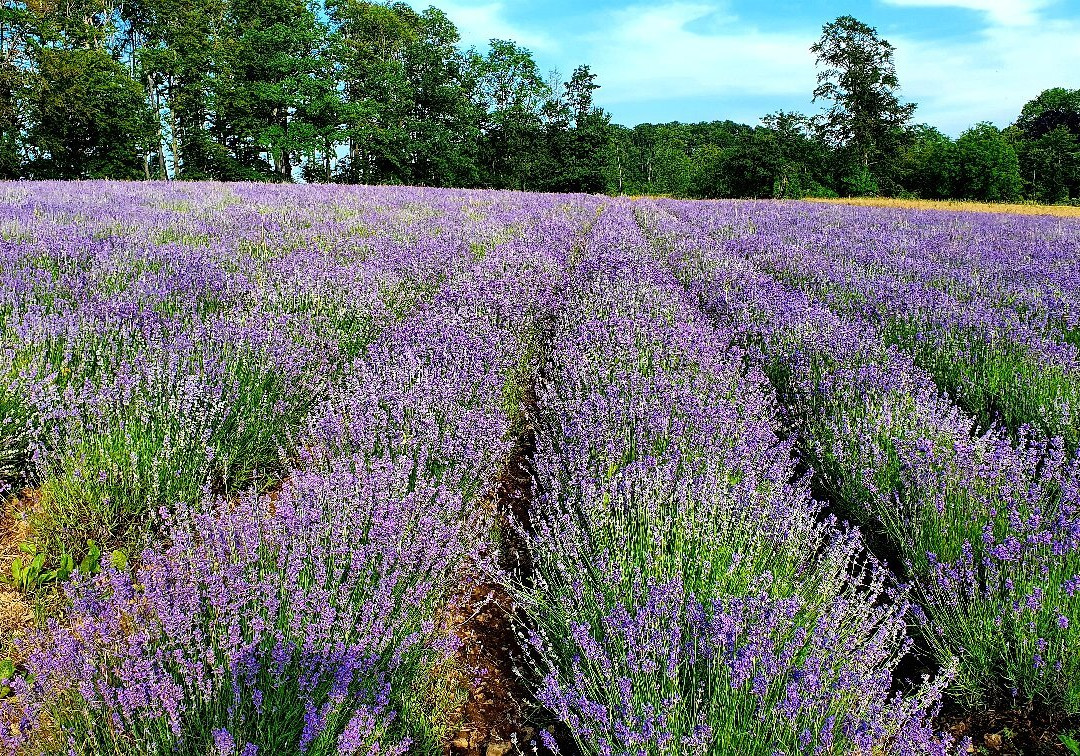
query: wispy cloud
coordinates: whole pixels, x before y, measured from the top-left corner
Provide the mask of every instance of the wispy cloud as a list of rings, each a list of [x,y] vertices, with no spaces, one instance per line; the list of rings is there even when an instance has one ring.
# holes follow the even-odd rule
[[[464,45],[485,48],[490,39],[512,39],[521,45],[534,51],[545,52],[555,52],[558,48],[557,42],[547,31],[518,25],[508,20],[505,2],[470,2],[466,0],[410,0],[410,5],[419,10],[433,4],[440,8],[458,28]]]
[[[602,102],[617,110],[629,103],[671,103],[681,98],[715,100],[714,118],[754,119],[745,112],[752,106],[757,117],[780,108],[816,112],[819,106],[810,102],[817,70],[809,48],[821,33],[818,25],[783,32],[757,27],[734,16],[726,5],[675,0],[661,5],[636,6],[610,13],[589,45],[589,58],[600,77]],[[979,120],[989,120],[1003,126],[1012,123],[1025,103],[1047,87],[1080,85],[1073,72],[1080,71],[1080,20],[1041,19],[1037,25],[1026,22],[1048,4],[1039,0],[950,0],[951,5],[977,6],[988,14],[989,23],[953,37],[948,43],[887,34],[897,49],[897,64],[903,97],[920,105],[915,117],[955,134]],[[893,3],[924,5],[945,0],[886,0]],[[652,120],[671,120],[671,115],[658,112]]]
[[[602,86],[597,100],[624,121],[729,118],[750,122],[778,108],[816,112],[819,106],[810,102],[817,72],[809,46],[821,35],[820,19],[778,27],[740,17],[739,10],[753,0],[632,0],[626,6],[616,0],[578,5],[564,2],[546,17],[531,6],[526,14],[515,0],[413,0],[414,8],[436,2],[459,27],[464,43],[483,47],[491,37],[513,39],[534,51],[542,69],[557,67],[567,72],[579,63],[589,63]],[[920,105],[915,117],[955,135],[978,120],[990,120],[1004,127],[1015,119],[1024,103],[1051,86],[1080,87],[1075,72],[1080,70],[1080,13],[1065,21],[1052,11],[1054,0],[879,0],[858,16],[874,25],[873,6],[891,5],[890,13],[933,24],[930,6],[965,8],[982,13],[943,37],[937,32],[932,41],[915,31],[904,32],[880,30],[897,47],[897,66],[905,98]]]
[[[1050,0],[884,0],[885,4],[913,7],[951,7],[983,12],[992,24],[1009,27],[1034,25],[1039,21],[1042,10],[1051,4]]]
[[[1002,127],[1013,121],[1024,104],[1045,89],[1056,86],[1077,87],[1080,83],[1073,72],[1080,70],[1080,47],[1075,43],[1080,36],[1080,21],[1045,21],[1037,26],[1020,29],[1001,26],[991,27],[945,46],[912,39],[893,39],[897,49],[897,68],[907,96],[921,104],[916,117],[955,133],[978,120],[990,120]]]
[[[681,97],[714,97],[718,99],[733,95],[757,95],[810,91],[814,84],[813,61],[808,50],[814,35],[764,32],[744,24],[723,5],[675,1],[664,4],[637,5],[609,12],[597,21],[596,31],[587,38],[588,58],[603,85],[603,100],[613,103]]]

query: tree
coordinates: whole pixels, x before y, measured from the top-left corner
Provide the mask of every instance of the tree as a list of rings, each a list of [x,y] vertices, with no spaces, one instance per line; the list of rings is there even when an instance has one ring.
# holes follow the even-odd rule
[[[831,103],[824,114],[821,129],[826,139],[841,151],[843,179],[852,193],[871,191],[883,179],[891,179],[901,146],[904,130],[916,107],[914,103],[902,104],[898,100],[899,83],[893,59],[894,46],[878,36],[875,29],[846,14],[824,26],[821,38],[810,49],[815,54],[819,71],[813,101],[824,100]]]
[[[483,125],[482,149],[483,183],[493,188],[510,188],[524,190],[535,187],[540,178],[536,170],[544,133],[543,110],[552,98],[552,91],[541,76],[530,51],[509,40],[492,39],[487,56],[473,56],[472,63],[477,75],[478,93],[486,116]]]
[[[958,171],[958,155],[955,142],[935,127],[924,124],[918,124],[909,128],[899,161],[899,180],[906,190],[926,199],[944,199],[954,197]]]
[[[576,68],[569,82],[565,83],[564,98],[571,112],[572,126],[560,190],[578,192],[597,192],[602,190],[604,185],[603,164],[605,147],[610,126],[610,116],[594,104],[593,93],[600,88],[596,81],[596,76],[586,64]]]
[[[130,77],[125,67],[99,49],[63,49],[46,47],[39,52],[38,69],[41,83],[31,95],[28,141],[34,155],[28,168],[31,177],[63,179],[96,178],[137,179],[145,176],[145,156],[155,136],[156,129],[141,86]]]
[[[0,179],[8,179],[17,178],[21,173],[24,132],[25,128],[24,117],[27,77],[26,73],[15,65],[5,60],[0,60]]]
[[[221,72],[213,79],[214,115],[211,131],[235,162],[236,173],[222,178],[244,178],[250,172],[280,181],[293,181],[293,167],[298,155],[320,147],[316,130],[299,119],[299,113],[325,93],[316,75],[319,69],[317,52],[322,48],[324,29],[304,0],[231,0],[227,21],[228,35],[223,47]]]
[[[1019,163],[1013,146],[1002,132],[991,123],[982,122],[963,132],[956,143],[958,168],[954,196],[985,201],[1014,201],[1019,199],[1023,184],[1020,175]]]
[[[212,89],[216,75],[224,72],[223,46],[228,10],[227,0],[129,0],[127,11],[132,31],[143,41],[133,53],[157,121],[156,150],[158,157],[158,172],[169,177],[166,154],[171,158],[172,176],[189,179],[222,178],[228,173],[222,166],[227,149],[214,141],[208,129],[212,116]]]
[[[693,164],[685,137],[680,129],[671,123],[657,128],[653,150],[647,158],[649,164],[648,177],[645,193],[655,195],[667,195],[677,197],[687,196],[692,181]]]
[[[478,79],[480,96],[486,116],[484,123],[482,146],[485,155],[484,163],[490,172],[484,184],[497,188],[534,189],[545,179],[540,170],[545,158],[542,150],[545,114],[550,118],[555,94],[542,77],[530,51],[509,40],[491,40],[489,54],[483,59],[482,74]]]
[[[389,181],[404,182],[408,171],[409,134],[406,124],[412,104],[407,61],[420,36],[420,16],[403,2],[386,5],[365,0],[331,0],[328,7],[334,29],[331,39],[331,51],[341,85],[343,135],[348,145],[348,153],[338,171],[339,178],[351,182],[376,183]]]
[[[1036,138],[1022,140],[1019,147],[1022,175],[1028,186],[1028,190],[1033,199],[1046,203],[1066,202],[1080,197],[1080,137],[1062,125]]]
[[[409,159],[411,182],[424,185],[447,186],[475,186],[480,178],[479,159],[482,114],[478,102],[478,82],[475,69],[470,66],[467,58],[457,47],[460,40],[458,29],[443,12],[435,8],[428,8],[420,16],[417,37],[406,50],[406,74],[411,98],[407,118],[410,140]]]
[[[764,150],[773,173],[771,196],[775,198],[798,198],[810,195],[831,194],[822,184],[827,181],[828,154],[823,144],[813,137],[811,119],[798,113],[780,111],[762,118],[763,126],[755,131],[756,141]]]
[[[31,58],[32,52],[30,43],[35,19],[29,8],[22,2],[4,2],[0,7],[0,179],[16,178],[21,174],[26,145],[25,140],[27,125],[28,96],[35,86],[38,76]]]
[[[1016,125],[1028,139],[1036,139],[1058,128],[1064,128],[1072,134],[1080,134],[1080,89],[1051,88],[1045,91],[1024,105]]]
[[[1044,202],[1057,202],[1080,198],[1080,90],[1054,88],[1045,91],[1024,106],[1016,123],[1020,138],[1018,148],[1022,176],[1027,183],[1031,197]]]

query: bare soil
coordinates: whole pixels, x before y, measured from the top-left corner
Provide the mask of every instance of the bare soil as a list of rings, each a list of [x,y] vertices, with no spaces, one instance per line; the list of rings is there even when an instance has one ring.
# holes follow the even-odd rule
[[[510,595],[480,567],[468,570],[449,611],[450,623],[460,645],[454,661],[455,686],[465,695],[452,716],[460,724],[445,747],[448,756],[500,756],[534,750],[538,732],[535,724],[530,721],[531,695],[520,673],[521,665],[527,663],[517,635],[518,611]],[[531,462],[535,447],[535,436],[531,424],[525,423],[509,458],[500,472],[492,494],[485,504],[496,526],[498,553],[479,555],[478,564],[494,559],[498,569],[519,574],[527,568],[524,549],[514,534],[527,517],[532,490]]]
[[[1070,752],[1061,741],[1062,734],[1080,738],[1080,717],[1069,717],[1044,709],[1031,710],[1005,707],[974,711],[966,710],[954,705],[946,706],[939,718],[938,726],[958,737],[971,737],[973,753],[1006,756],[1069,756]]]
[[[25,519],[19,516],[20,512],[25,511],[32,497],[28,491],[21,496],[6,503],[0,503],[0,577],[9,578],[11,574],[11,564],[16,557],[20,556],[19,545],[27,540],[29,533],[29,527]],[[11,585],[0,581],[0,659],[8,658],[12,651],[12,642],[17,635],[31,627],[34,621],[34,613],[25,596]]]

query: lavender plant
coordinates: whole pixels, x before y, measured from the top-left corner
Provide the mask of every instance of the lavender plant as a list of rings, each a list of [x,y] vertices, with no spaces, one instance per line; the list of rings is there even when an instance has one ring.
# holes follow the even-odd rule
[[[133,193],[112,185],[98,194],[72,195],[64,185],[49,185],[12,214],[27,236],[6,250],[0,272],[11,284],[4,335],[10,368],[22,384],[39,387],[18,406],[4,400],[6,424],[14,426],[8,486],[30,482],[38,487],[37,537],[62,550],[78,551],[90,537],[109,546],[142,541],[148,511],[252,485],[272,485],[285,471],[310,408],[323,398],[345,368],[383,328],[402,317],[472,259],[471,245],[491,238],[536,212],[508,202],[493,221],[475,210],[467,193],[436,198],[444,212],[420,227],[402,220],[412,197],[368,197],[332,192],[322,201],[339,200],[350,223],[363,223],[363,233],[337,236],[346,224],[324,221],[317,211],[296,209],[289,194],[264,196],[255,188],[215,189],[195,198],[185,188]]]
[[[771,230],[759,217],[752,233],[731,232],[738,224],[724,212],[699,217],[678,206],[674,212],[700,227],[706,243],[697,243],[676,220],[658,211],[648,221],[688,284],[716,317],[742,331],[760,351],[773,381],[785,395],[790,417],[803,434],[801,447],[838,498],[852,512],[881,530],[901,555],[924,615],[923,641],[943,660],[959,658],[957,689],[971,701],[1009,699],[1077,710],[1074,576],[1080,572],[1075,485],[1076,466],[1058,441],[1033,439],[1022,430],[1017,444],[995,429],[978,436],[975,422],[952,404],[907,355],[885,345],[871,323],[853,316],[841,317],[803,293],[754,270],[746,258],[772,241]]]
[[[438,621],[462,569],[487,569],[495,527],[484,503],[522,425],[536,428],[536,498],[522,533],[532,574],[501,576],[527,615],[537,698],[587,753],[951,753],[956,745],[932,726],[944,685],[978,703],[997,697],[1080,711],[1080,492],[1074,417],[1077,312],[1075,228],[1065,223],[756,203],[682,203],[407,188],[45,182],[4,192],[0,208],[0,496],[34,487],[36,553],[61,554],[64,570],[41,562],[39,574],[72,575],[52,620],[17,641],[16,664],[0,664],[0,751],[20,753],[433,753],[441,748],[451,695],[432,679],[454,644]],[[846,511],[886,540],[908,585],[867,552],[861,533],[832,517],[810,493],[811,473]],[[919,683],[900,679],[911,627],[944,671]],[[100,549],[124,543],[130,556],[101,567]],[[94,569],[74,569],[92,536]],[[523,406],[536,376],[536,411]]]
[[[869,317],[878,325],[882,339],[911,353],[917,365],[931,374],[939,386],[986,429],[998,421],[1015,434],[1022,425],[1032,425],[1046,436],[1062,436],[1070,450],[1077,447],[1075,406],[1080,406],[1080,352],[1063,338],[1063,332],[1040,317],[1003,304],[998,297],[1014,297],[988,286],[986,291],[969,279],[983,272],[969,253],[964,259],[972,262],[966,280],[956,283],[956,272],[947,266],[935,265],[941,250],[927,247],[927,236],[935,242],[942,240],[936,224],[922,224],[918,215],[902,226],[904,233],[880,229],[880,233],[866,234],[866,223],[844,224],[839,234],[827,218],[811,217],[799,226],[796,238],[785,239],[782,249],[769,247],[755,256],[764,269],[814,294],[839,312]],[[1023,248],[996,249],[990,242],[979,245],[980,256],[1005,258],[1011,253],[1017,266],[1023,265]]]
[[[551,284],[563,275],[561,258],[577,234],[579,217],[542,202],[515,208],[524,234],[493,246],[478,260],[473,259],[433,297],[390,325],[326,387],[299,434],[300,464],[288,470],[281,494],[199,499],[160,511],[162,538],[139,556],[132,569],[106,569],[96,578],[72,584],[65,616],[21,645],[28,660],[12,686],[17,696],[0,704],[0,718],[18,725],[3,741],[9,749],[69,750],[99,753],[315,753],[432,752],[439,749],[445,702],[431,696],[431,665],[443,659],[452,644],[435,623],[466,555],[483,552],[488,526],[477,503],[509,447],[510,420],[501,401],[527,347],[522,338]]]
[[[409,744],[408,717],[417,705],[418,677],[433,652],[431,617],[460,542],[461,496],[423,482],[409,487],[407,473],[388,464],[368,468],[353,460],[340,460],[331,473],[298,473],[275,500],[250,495],[207,511],[183,510],[166,526],[168,545],[144,551],[136,571],[108,569],[67,589],[72,604],[65,619],[29,642],[28,674],[13,681],[16,698],[0,702],[0,719],[18,715],[16,732],[0,735],[8,749],[35,747],[87,753],[368,753],[375,747],[401,754]]]
[[[894,694],[892,671],[906,651],[905,600],[879,565],[865,555],[858,535],[821,518],[802,481],[796,483],[790,448],[773,433],[773,406],[761,373],[746,372],[731,333],[714,330],[696,313],[673,277],[653,261],[627,206],[611,205],[597,221],[556,322],[553,347],[542,374],[536,467],[539,490],[528,538],[535,575],[515,590],[537,626],[531,643],[548,667],[538,696],[588,753],[728,753],[844,753],[852,749],[946,754],[950,743],[928,725],[939,692],[933,685],[910,695]]]

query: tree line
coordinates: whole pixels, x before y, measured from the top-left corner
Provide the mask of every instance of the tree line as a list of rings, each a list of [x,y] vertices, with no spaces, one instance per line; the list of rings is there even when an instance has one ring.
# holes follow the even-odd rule
[[[0,175],[7,178],[139,178],[361,182],[601,192],[599,165],[610,120],[593,102],[596,80],[587,66],[578,67],[568,80],[542,74],[529,51],[508,40],[494,40],[486,53],[462,48],[455,24],[436,7],[417,13],[408,4],[336,0],[5,0],[0,16]]]
[[[374,183],[706,197],[787,197],[884,194],[942,198],[1067,202],[1080,200],[1080,90],[1050,89],[1026,104],[1015,123],[1004,130],[979,122],[954,140],[930,125],[913,123],[915,103],[901,103],[892,47],[876,30],[847,15],[827,24],[811,49],[817,58],[819,115],[777,112],[753,126],[726,121],[618,126],[595,101],[597,77],[583,64],[567,78],[542,72],[530,51],[509,40],[492,40],[486,51],[463,47],[454,22],[434,6],[418,12],[406,3],[363,0],[5,0],[0,11],[0,178],[202,179]]]
[[[892,45],[878,36],[876,30],[847,15],[824,26],[820,40],[811,47],[818,63],[818,85],[812,94],[825,108],[815,116],[783,112],[767,115],[757,127],[732,122],[643,124],[630,128],[614,126],[605,171],[607,188],[612,192],[710,198],[722,197],[793,198],[812,196],[912,196],[930,199],[956,198],[989,201],[1033,200],[1046,203],[1080,202],[1080,89],[1050,88],[1027,103],[1013,124],[1002,130],[987,121],[975,124],[953,139],[929,124],[913,123],[917,105],[901,102]]]

